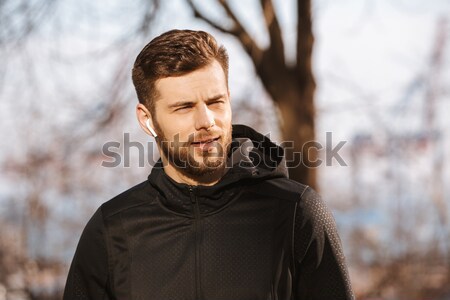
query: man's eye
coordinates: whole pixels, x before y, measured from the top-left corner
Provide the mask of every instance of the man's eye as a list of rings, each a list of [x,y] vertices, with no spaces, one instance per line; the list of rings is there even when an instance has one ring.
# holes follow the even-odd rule
[[[210,103],[211,104],[221,104],[225,102],[224,100],[217,100]]]
[[[176,107],[175,111],[183,111],[188,109],[192,107],[190,106],[182,106],[177,108]]]

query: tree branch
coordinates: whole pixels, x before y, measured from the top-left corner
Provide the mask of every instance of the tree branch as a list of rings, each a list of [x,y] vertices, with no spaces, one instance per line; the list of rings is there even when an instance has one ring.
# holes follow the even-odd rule
[[[160,0],[151,0],[153,1],[144,0],[142,4],[144,11],[142,15],[142,20],[140,26],[139,26],[137,31],[143,35],[147,35],[151,23],[155,18],[160,6]]]
[[[259,0],[263,11],[264,18],[269,35],[270,39],[270,47],[268,51],[270,52],[272,57],[277,58],[278,62],[283,64],[285,63],[284,50],[284,46],[282,38],[282,33],[275,11],[272,0]]]
[[[311,3],[311,0],[297,0],[297,17],[298,21],[297,28],[297,61],[296,68],[298,73],[303,74],[311,73],[312,65],[311,67],[313,45],[314,41],[314,37],[312,31]]]
[[[198,10],[198,9],[195,5],[192,0],[187,0],[188,5],[190,6],[194,13],[194,17],[197,18],[198,18],[204,21],[214,28],[224,33],[234,35],[234,31],[229,29],[227,29],[221,26],[215,22]]]
[[[187,0],[188,4],[192,8],[195,17],[201,19],[207,23],[214,28],[224,33],[232,35],[238,38],[245,50],[249,55],[256,67],[259,65],[261,61],[263,51],[259,48],[255,42],[250,36],[235,15],[225,0],[218,0],[219,4],[223,7],[226,12],[228,17],[233,21],[233,29],[228,29],[221,26],[202,13],[198,9],[195,5],[192,0]]]

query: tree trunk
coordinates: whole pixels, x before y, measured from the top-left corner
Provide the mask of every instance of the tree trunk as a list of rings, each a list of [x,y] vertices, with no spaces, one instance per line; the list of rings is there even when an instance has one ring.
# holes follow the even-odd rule
[[[263,52],[262,57],[259,61],[254,61],[256,70],[264,85],[279,110],[278,118],[283,139],[285,142],[290,178],[317,189],[316,173],[317,163],[317,149],[315,143],[315,115],[314,96],[316,85],[313,74],[312,65],[312,55],[314,40],[312,29],[311,6],[311,0],[298,0],[297,5],[298,24],[297,29],[297,59],[295,67],[288,67],[285,62],[283,46],[281,39],[281,30],[271,30],[271,26],[278,26],[274,20],[268,27],[272,43],[270,47]]]
[[[297,181],[308,185],[316,189],[317,149],[313,143],[315,140],[315,112],[313,98],[313,89],[311,88],[305,90],[301,90],[298,85],[289,87],[288,95],[281,95],[276,98],[280,114],[280,128],[284,141],[292,142],[292,147],[286,143],[286,156],[288,159],[289,174],[290,178]]]
[[[286,71],[279,67],[272,66],[268,68],[269,64],[261,64],[266,67],[257,70],[268,92],[274,101],[278,109],[279,113],[278,119],[285,149],[290,178],[297,181],[308,185],[317,190],[316,171],[318,165],[317,160],[318,157],[317,152],[318,148],[315,142],[315,109],[314,102],[315,82],[311,72],[300,77],[297,70]],[[306,80],[299,78],[309,78]]]

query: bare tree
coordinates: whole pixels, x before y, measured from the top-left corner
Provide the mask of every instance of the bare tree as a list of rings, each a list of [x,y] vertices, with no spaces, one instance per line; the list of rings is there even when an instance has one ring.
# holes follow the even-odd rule
[[[283,140],[293,142],[292,147],[286,147],[288,158],[294,159],[294,153],[302,153],[302,163],[297,159],[289,163],[289,170],[290,178],[317,188],[316,175],[316,169],[312,168],[317,157],[317,149],[312,147],[306,148],[315,138],[315,116],[314,95],[316,86],[312,68],[312,55],[314,40],[312,29],[311,6],[311,0],[297,0],[297,29],[296,62],[293,66],[286,64],[284,48],[285,44],[282,38],[282,31],[274,7],[272,0],[260,0],[260,4],[267,31],[270,38],[270,45],[265,49],[261,49],[225,0],[217,0],[218,4],[224,9],[232,25],[231,27],[225,27],[202,12],[194,1],[187,0],[196,17],[201,19],[216,29],[236,37],[240,42],[253,63],[256,71],[266,90],[280,111],[279,122]]]

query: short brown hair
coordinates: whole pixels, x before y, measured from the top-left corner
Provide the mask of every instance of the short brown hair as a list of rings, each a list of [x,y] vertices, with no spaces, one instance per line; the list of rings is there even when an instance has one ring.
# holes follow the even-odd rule
[[[150,111],[154,115],[155,100],[158,96],[155,85],[156,80],[166,77],[180,76],[199,69],[206,66],[216,60],[220,63],[224,71],[226,80],[228,86],[228,55],[226,50],[223,45],[218,45],[214,37],[208,33],[203,31],[183,30],[172,30],[162,34],[151,41],[144,47],[137,57],[132,72],[132,78],[136,91],[139,102],[145,105]]]

